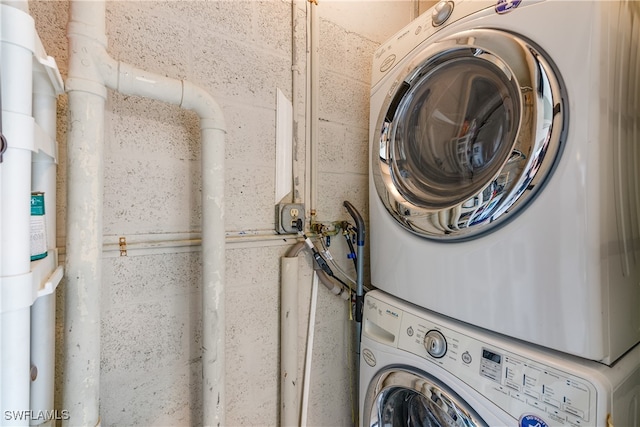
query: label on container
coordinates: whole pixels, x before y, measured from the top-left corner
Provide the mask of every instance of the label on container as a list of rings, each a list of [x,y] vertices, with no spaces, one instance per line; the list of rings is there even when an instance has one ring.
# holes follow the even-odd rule
[[[44,194],[43,192],[31,193],[31,237],[30,241],[31,253],[31,261],[41,259],[47,256],[46,225]]]

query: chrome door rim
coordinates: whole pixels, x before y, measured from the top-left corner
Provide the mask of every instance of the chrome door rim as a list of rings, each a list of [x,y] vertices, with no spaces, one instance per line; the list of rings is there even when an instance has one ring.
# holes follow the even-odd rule
[[[443,421],[445,425],[449,425],[448,421],[462,419],[465,425],[471,427],[487,427],[487,424],[473,408],[456,393],[438,379],[427,373],[410,368],[405,368],[401,366],[393,366],[384,369],[374,377],[366,392],[363,413],[363,426],[370,427],[388,425],[389,420],[385,420],[385,415],[397,409],[395,407],[385,412],[386,404],[389,399],[393,399],[395,393],[400,393],[420,399],[419,404],[427,405],[433,418]]]
[[[418,56],[396,73],[394,82],[383,103],[372,142],[372,171],[375,188],[386,209],[398,223],[411,232],[424,237],[444,241],[458,241],[474,238],[505,224],[533,200],[547,181],[556,166],[565,142],[568,116],[565,110],[566,96],[561,79],[553,64],[537,46],[522,37],[505,31],[489,29],[475,29],[455,34],[430,45]],[[512,86],[505,98],[513,98],[514,123],[509,146],[494,157],[496,166],[486,172],[481,185],[474,183],[466,191],[436,200],[429,192],[438,190],[439,182],[431,182],[423,178],[429,171],[419,171],[423,176],[412,180],[406,178],[402,156],[408,150],[401,143],[403,121],[411,108],[412,97],[434,74],[457,61],[467,61],[494,70],[501,80]],[[440,194],[446,194],[446,187]]]

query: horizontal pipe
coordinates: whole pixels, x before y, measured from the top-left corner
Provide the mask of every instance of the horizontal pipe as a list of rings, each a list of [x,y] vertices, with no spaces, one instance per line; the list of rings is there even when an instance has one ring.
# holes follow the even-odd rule
[[[178,239],[172,240],[166,240],[162,241],[152,240],[139,240],[127,245],[127,252],[126,256],[140,256],[170,254],[193,252],[200,252],[202,241],[200,238],[188,239]],[[295,242],[295,238],[284,238],[280,237],[274,238],[260,237],[256,238],[250,237],[227,237],[225,240],[225,246],[229,249],[238,249],[262,247],[269,247],[288,246]],[[102,258],[113,258],[123,256],[120,252],[120,247],[118,243],[103,243]],[[57,248],[59,263],[64,264],[66,257],[66,250],[63,245],[62,247]]]
[[[120,252],[120,237],[126,238],[126,249],[132,251],[148,249],[164,249],[179,248],[189,246],[200,246],[202,242],[202,233],[184,233],[141,234],[129,235],[107,235],[103,236],[104,243],[103,248],[103,252]],[[265,244],[274,246],[287,245],[297,241],[297,236],[291,235],[286,236],[274,234],[250,234],[242,232],[241,234],[227,233],[225,240],[226,244],[233,246],[253,242],[261,242]]]

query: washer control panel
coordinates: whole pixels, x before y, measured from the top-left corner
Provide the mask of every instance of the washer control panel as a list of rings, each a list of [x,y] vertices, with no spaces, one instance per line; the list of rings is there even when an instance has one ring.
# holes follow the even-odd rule
[[[483,334],[466,325],[456,325],[452,328],[449,321],[439,321],[407,311],[368,296],[364,304],[363,335],[380,343],[392,346],[420,357],[427,363],[435,364],[455,376],[480,393],[517,419],[526,414],[536,414],[555,425],[584,426],[593,424],[596,419],[596,389],[591,382],[564,371],[553,364],[554,360],[550,356],[541,354],[536,360],[506,349],[505,339]],[[427,365],[418,368],[429,370]]]
[[[503,358],[501,354],[495,353],[492,349],[482,348],[482,356],[480,359],[480,375],[481,375],[493,381],[500,383],[502,372],[502,362]]]

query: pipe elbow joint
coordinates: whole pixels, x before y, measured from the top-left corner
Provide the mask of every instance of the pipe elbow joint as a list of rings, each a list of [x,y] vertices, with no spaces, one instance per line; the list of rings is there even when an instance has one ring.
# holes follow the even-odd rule
[[[201,129],[215,129],[220,130],[226,133],[226,125],[221,107],[211,95],[203,89],[188,81],[182,80],[183,90],[182,103],[179,105],[183,108],[195,111],[200,117]]]

